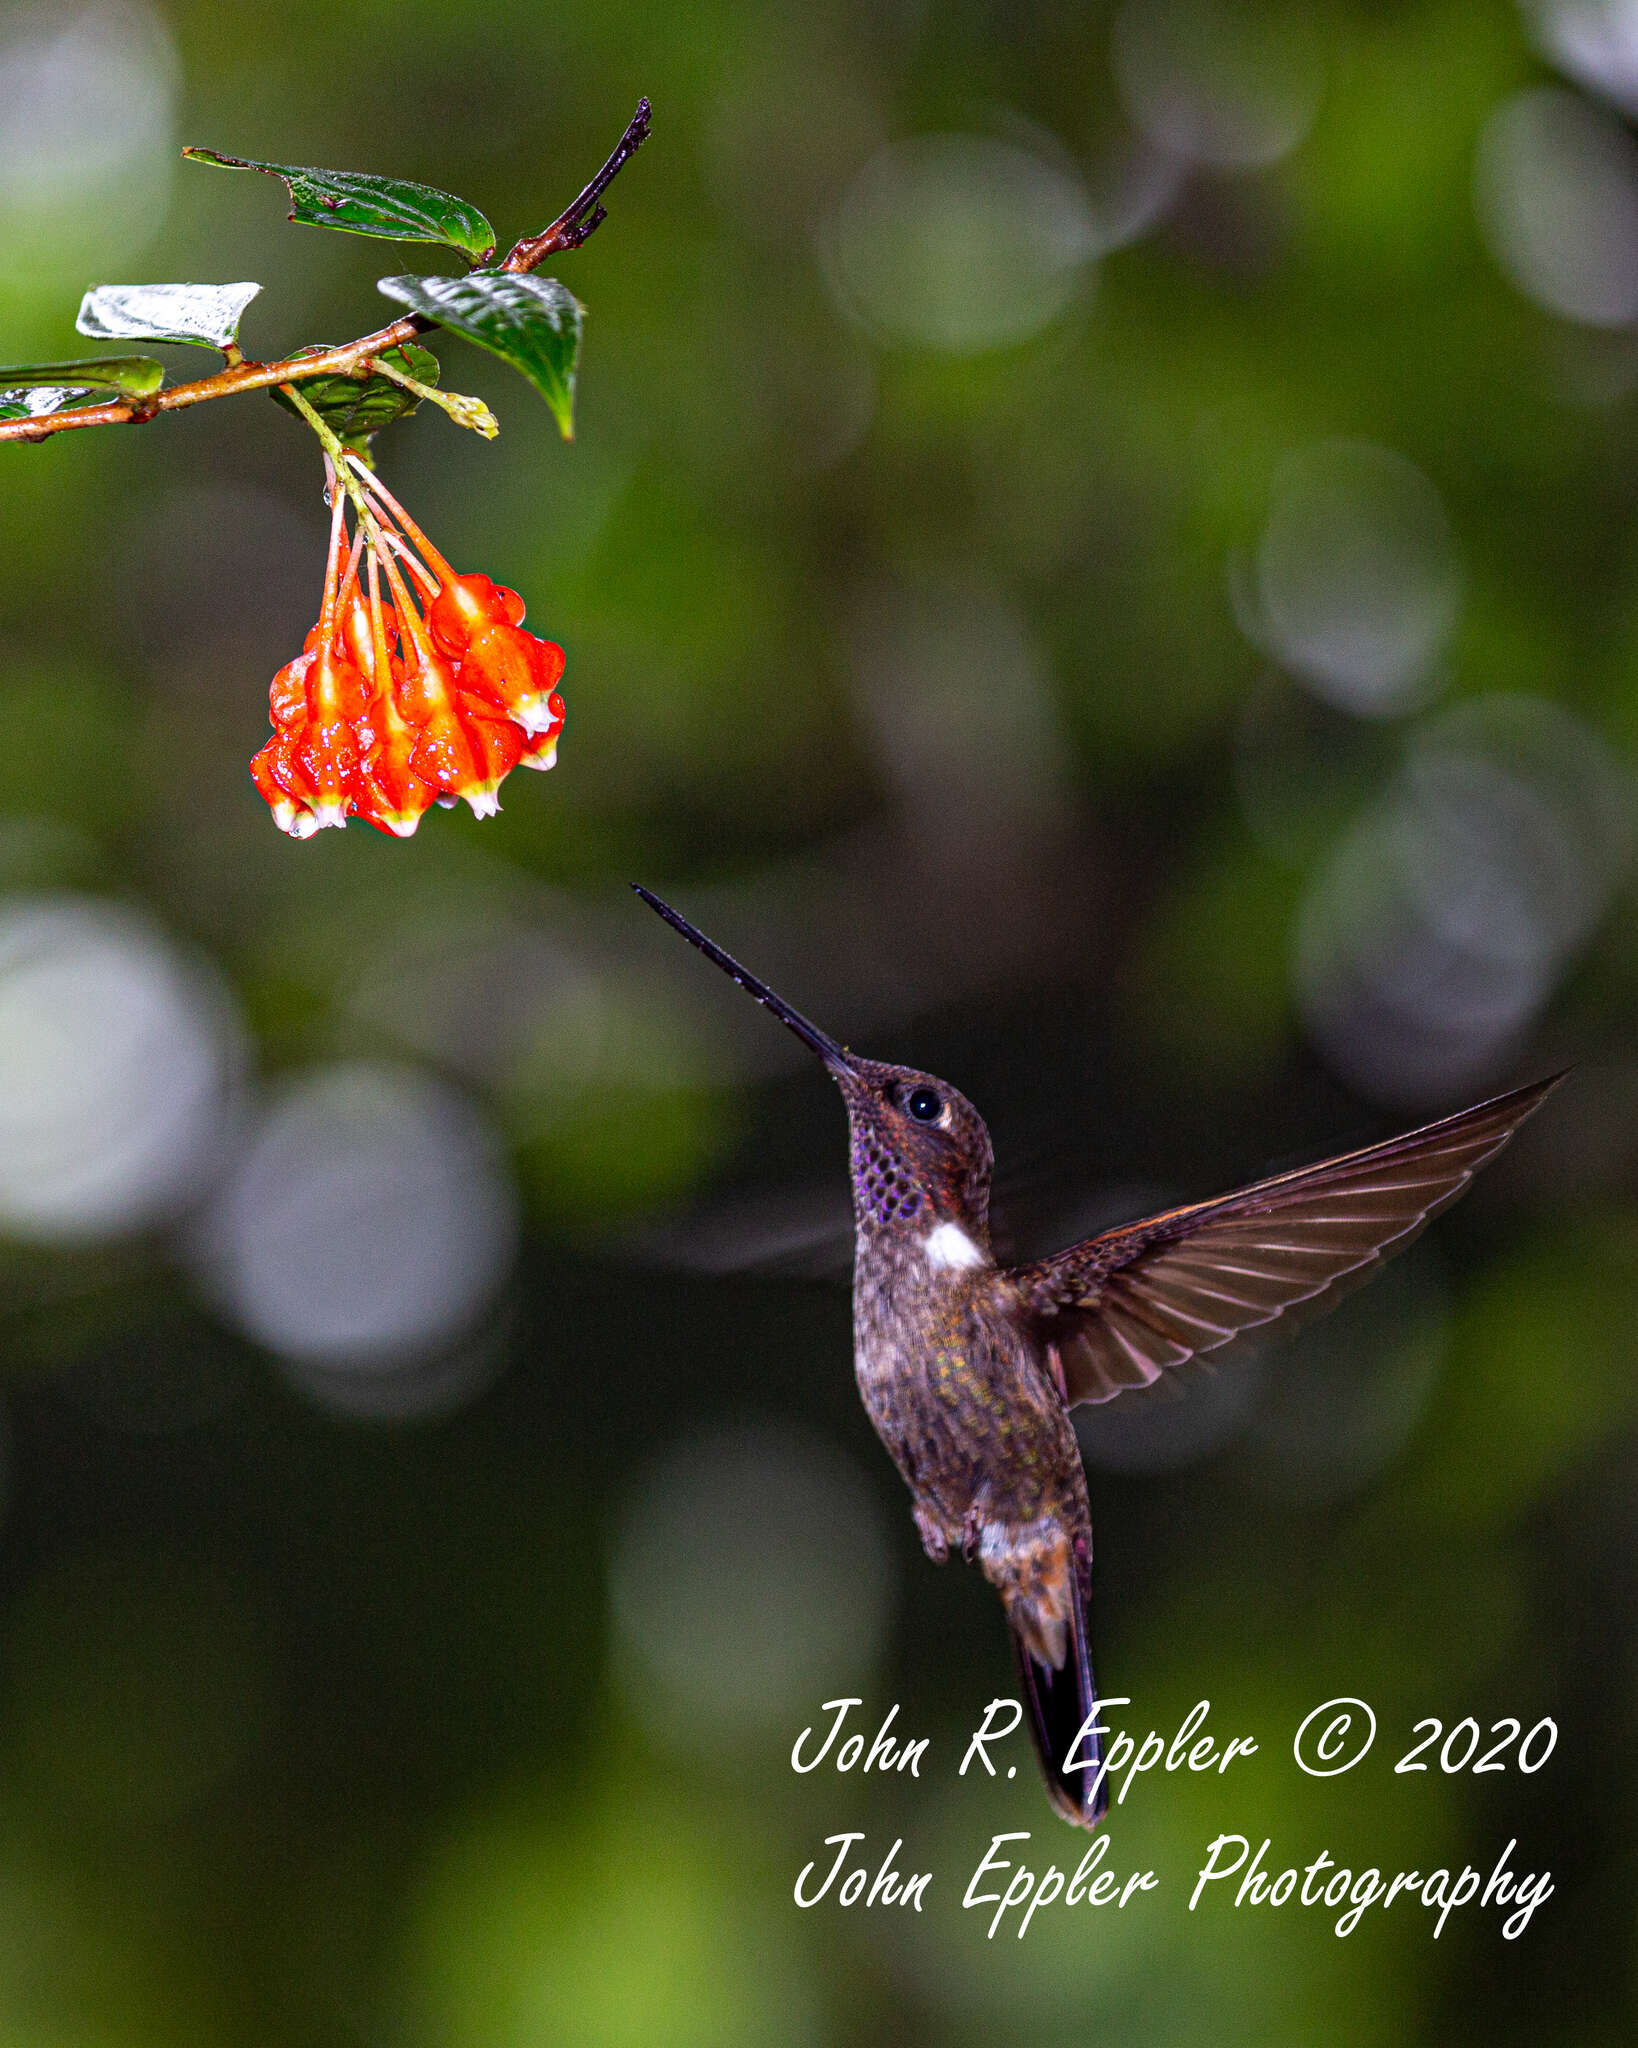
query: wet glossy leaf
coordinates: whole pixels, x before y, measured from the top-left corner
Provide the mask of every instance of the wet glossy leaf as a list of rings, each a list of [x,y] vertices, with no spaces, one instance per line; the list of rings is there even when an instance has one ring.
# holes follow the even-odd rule
[[[236,341],[239,322],[248,304],[263,288],[255,282],[215,285],[188,283],[98,286],[86,292],[76,322],[80,333],[101,338],[170,341],[223,348]]]
[[[107,390],[100,391],[68,386],[40,386],[30,389],[0,388],[0,423],[45,416],[65,410],[80,409],[89,404],[108,402]]]
[[[584,308],[557,280],[500,272],[485,272],[462,278],[395,276],[378,280],[381,293],[494,352],[527,377],[547,400],[565,439],[571,438],[574,393]]]
[[[413,414],[420,402],[415,394],[376,373],[364,380],[333,374],[302,381],[299,387],[304,398],[347,446],[362,449],[372,435],[398,419]],[[425,385],[437,385],[441,368],[436,355],[411,343],[386,352],[387,361]],[[298,409],[276,388],[269,394],[292,414]],[[314,348],[300,353],[317,353]]]
[[[484,215],[465,200],[416,182],[366,174],[248,160],[198,148],[186,148],[184,156],[223,168],[248,168],[283,179],[290,193],[292,221],[381,238],[449,244],[481,262],[494,252],[494,231]]]
[[[24,390],[79,389],[116,393],[121,398],[141,399],[157,391],[164,382],[164,366],[155,359],[143,355],[80,359],[38,365],[0,366],[0,392],[9,398]],[[31,409],[34,415],[61,407],[35,404]]]

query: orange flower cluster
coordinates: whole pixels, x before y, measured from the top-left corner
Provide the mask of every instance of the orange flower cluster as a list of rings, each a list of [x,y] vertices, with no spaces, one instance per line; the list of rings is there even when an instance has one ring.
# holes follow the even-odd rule
[[[457,576],[371,471],[359,464],[360,527],[349,547],[343,488],[329,464],[332,522],[321,613],[300,654],[276,674],[269,693],[273,736],[249,764],[252,777],[282,830],[299,839],[358,815],[385,832],[407,837],[430,806],[465,799],[480,818],[498,811],[498,786],[513,767],[551,768],[565,713],[557,685],[564,667],[563,649],[522,630],[523,600],[483,574]]]

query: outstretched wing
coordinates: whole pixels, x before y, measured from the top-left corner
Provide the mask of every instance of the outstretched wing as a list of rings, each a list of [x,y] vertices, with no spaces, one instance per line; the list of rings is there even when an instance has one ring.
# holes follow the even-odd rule
[[[1009,1274],[1061,1363],[1069,1403],[1105,1401],[1300,1307],[1326,1308],[1393,1252],[1409,1244],[1433,1216],[1452,1202],[1561,1080],[1562,1073],[1363,1150],[1265,1180],[1218,1199],[1170,1211],[1103,1234]]]

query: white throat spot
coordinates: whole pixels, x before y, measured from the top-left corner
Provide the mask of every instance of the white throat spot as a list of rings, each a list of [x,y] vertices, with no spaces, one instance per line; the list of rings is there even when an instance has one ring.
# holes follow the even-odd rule
[[[931,1267],[945,1269],[968,1269],[984,1264],[984,1255],[979,1248],[956,1223],[947,1221],[937,1225],[923,1240],[925,1256]]]

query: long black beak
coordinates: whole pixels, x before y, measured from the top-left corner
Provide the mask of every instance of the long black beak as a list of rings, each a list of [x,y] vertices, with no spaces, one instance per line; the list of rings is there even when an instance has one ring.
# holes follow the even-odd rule
[[[815,1026],[668,905],[641,884],[632,884],[635,894],[774,1015],[823,1060],[834,1075],[853,1077],[857,1071],[847,1053],[837,1042]]]

